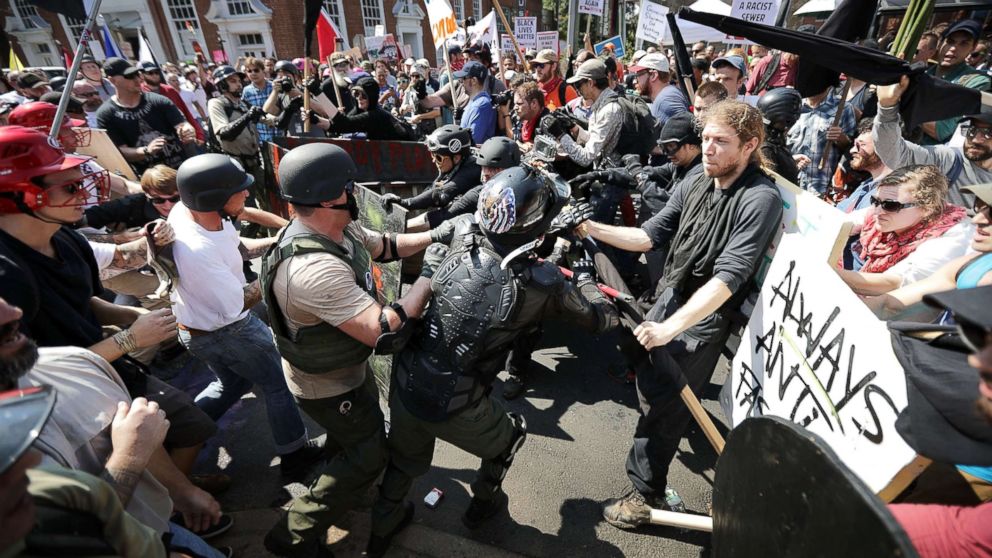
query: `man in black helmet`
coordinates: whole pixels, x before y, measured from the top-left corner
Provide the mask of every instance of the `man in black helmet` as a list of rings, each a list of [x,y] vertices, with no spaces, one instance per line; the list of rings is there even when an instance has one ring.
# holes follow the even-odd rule
[[[265,539],[266,548],[277,554],[291,556],[320,555],[326,530],[360,500],[385,467],[387,455],[385,431],[374,381],[366,363],[374,347],[379,354],[391,352],[413,329],[409,320],[419,316],[430,295],[430,264],[425,265],[424,274],[399,301],[388,303],[376,287],[371,262],[390,262],[423,250],[431,241],[430,233],[394,234],[373,232],[357,224],[358,208],[352,191],[357,168],[349,155],[340,147],[326,144],[308,144],[293,149],[281,160],[278,173],[283,197],[293,205],[297,216],[280,234],[276,245],[265,255],[262,268],[263,292],[287,382],[300,407],[328,432],[327,447],[337,451],[307,492],[295,499]]]
[[[771,90],[760,97],[757,102],[756,107],[761,111],[766,133],[765,138],[760,150],[765,159],[770,163],[773,170],[794,184],[799,185],[799,169],[787,145],[787,135],[789,130],[798,120],[802,107],[802,96],[796,89],[780,87]]]
[[[472,484],[473,499],[462,520],[472,529],[504,508],[508,500],[500,485],[526,435],[526,424],[521,416],[506,413],[489,394],[492,382],[502,367],[513,341],[534,324],[554,314],[591,330],[604,331],[618,324],[616,310],[598,290],[589,273],[578,273],[575,284],[566,280],[554,265],[538,260],[533,250],[570,195],[569,186],[558,177],[523,166],[505,170],[484,185],[475,216],[465,215],[447,222],[443,238],[449,246],[433,245],[427,251],[429,256],[445,254],[431,281],[433,299],[424,317],[424,325],[394,359],[393,389],[390,396],[389,461],[372,514],[372,535],[366,552],[368,556],[383,556],[393,536],[412,520],[413,505],[404,501],[414,479],[428,471],[437,437],[483,459],[477,479]]]
[[[181,165],[176,177],[181,201],[170,212],[168,221],[176,231],[173,256],[181,279],[170,295],[180,340],[194,356],[207,363],[216,376],[215,380],[196,397],[196,405],[216,421],[256,383],[261,388],[282,472],[290,476],[301,474],[321,455],[321,449],[308,441],[307,430],[282,374],[281,364],[268,327],[249,310],[262,299],[258,280],[247,283],[243,269],[244,259],[257,257],[274,239],[241,240],[231,222],[241,213],[253,180],[232,158],[219,154],[206,154],[190,158]]]
[[[395,194],[385,194],[380,200],[387,209],[394,203],[407,209],[423,209],[438,208],[443,210],[458,197],[480,184],[480,168],[471,155],[472,139],[471,131],[456,125],[446,125],[439,128],[427,137],[426,144],[439,174],[432,186],[417,196],[404,199]],[[427,212],[425,219],[431,228],[437,227],[444,218],[443,212]]]

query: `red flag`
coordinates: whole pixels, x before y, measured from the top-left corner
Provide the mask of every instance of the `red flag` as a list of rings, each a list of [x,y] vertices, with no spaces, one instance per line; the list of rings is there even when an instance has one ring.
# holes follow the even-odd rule
[[[336,49],[336,45],[338,37],[343,37],[326,11],[322,9],[316,25],[316,33],[318,39],[320,60],[326,60]]]
[[[62,56],[64,61],[64,65],[67,70],[71,68],[74,60],[70,51],[65,48],[65,46],[61,46]]]

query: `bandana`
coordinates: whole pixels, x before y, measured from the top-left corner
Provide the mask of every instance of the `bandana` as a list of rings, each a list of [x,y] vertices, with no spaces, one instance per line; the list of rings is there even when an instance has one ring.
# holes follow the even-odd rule
[[[860,238],[860,256],[866,262],[861,271],[881,274],[912,253],[921,244],[930,239],[940,237],[948,230],[967,217],[966,211],[960,207],[948,204],[940,215],[929,221],[923,221],[903,231],[882,233],[876,226],[876,217],[872,211],[867,217]]]

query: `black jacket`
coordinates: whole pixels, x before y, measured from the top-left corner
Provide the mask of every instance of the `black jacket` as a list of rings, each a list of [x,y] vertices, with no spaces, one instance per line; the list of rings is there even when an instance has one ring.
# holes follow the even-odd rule
[[[360,78],[356,85],[362,89],[368,99],[368,109],[363,111],[355,107],[350,113],[338,112],[332,120],[328,133],[365,133],[368,140],[401,140],[406,139],[400,132],[393,116],[378,106],[379,85],[372,79],[367,77]]]

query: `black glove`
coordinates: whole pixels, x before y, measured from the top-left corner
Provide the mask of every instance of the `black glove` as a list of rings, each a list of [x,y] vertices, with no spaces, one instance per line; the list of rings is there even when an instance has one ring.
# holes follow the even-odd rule
[[[312,124],[317,124],[318,122],[318,115],[312,110],[307,110],[305,116],[305,120],[310,120],[308,121]]]
[[[422,100],[428,95],[426,85],[426,80],[417,80],[414,85],[414,89],[416,93],[418,100]]]
[[[587,198],[595,194],[599,194],[602,190],[604,185],[600,180],[599,170],[592,172],[581,174],[573,178],[569,182],[575,192],[581,196]]]
[[[639,155],[634,154],[623,155],[622,160],[626,172],[632,177],[637,177],[643,171],[643,166]]]
[[[264,110],[257,106],[251,106],[249,110],[248,115],[249,119],[254,122],[257,122],[263,118],[265,114],[266,114]]]
[[[278,83],[281,91],[285,93],[289,92],[294,88],[294,84],[291,78],[285,77],[287,78],[280,79]]]
[[[449,250],[448,246],[438,243],[433,243],[427,247],[425,251],[420,276],[428,279],[432,278],[435,272],[440,266],[448,254]]]
[[[430,238],[433,243],[449,244],[452,235],[454,231],[454,220],[448,219],[441,223],[436,227],[431,229],[429,233]]]
[[[576,200],[561,211],[556,220],[563,229],[571,230],[575,228],[591,218],[594,213],[592,206],[585,200]]]
[[[627,189],[636,189],[637,183],[633,176],[624,169],[620,168],[614,168],[605,170],[597,171],[601,174],[600,181]]]
[[[454,111],[454,121],[456,122],[460,122],[464,113],[464,108],[456,108]]]
[[[386,211],[390,211],[393,204],[406,208],[406,204],[405,200],[396,194],[389,193],[383,194],[380,198],[380,203]]]
[[[304,86],[309,93],[314,97],[319,96],[322,92],[321,87],[321,83],[319,79],[315,77],[311,77],[310,79],[304,82]]]
[[[559,139],[568,132],[572,124],[570,119],[552,113],[542,117],[540,124],[542,133],[550,136]]]
[[[571,264],[571,269],[573,273],[572,281],[577,284],[580,282],[586,280],[593,281],[596,275],[596,269],[593,261],[585,258],[576,261]]]

